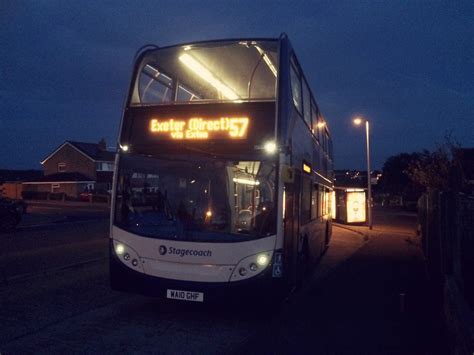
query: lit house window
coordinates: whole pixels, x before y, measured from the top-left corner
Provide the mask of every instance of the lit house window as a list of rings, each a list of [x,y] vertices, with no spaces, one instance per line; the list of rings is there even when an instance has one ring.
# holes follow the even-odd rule
[[[52,184],[51,187],[51,192],[54,193],[59,192],[60,186],[60,184]]]
[[[57,168],[58,172],[66,172],[66,163],[62,162],[60,164],[59,162]]]
[[[114,167],[114,163],[112,162],[96,162],[96,170],[99,171],[113,171]]]

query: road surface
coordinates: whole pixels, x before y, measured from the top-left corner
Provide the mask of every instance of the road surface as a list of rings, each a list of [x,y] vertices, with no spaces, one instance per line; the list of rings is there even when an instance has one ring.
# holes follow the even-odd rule
[[[403,315],[398,312],[399,282],[406,279],[406,275],[394,275],[393,281],[378,273],[374,275],[369,271],[383,264],[391,266],[410,260],[418,265],[419,252],[415,245],[405,246],[404,236],[372,236],[367,242],[363,235],[335,226],[331,246],[302,290],[293,294],[271,314],[259,311],[249,303],[240,305],[238,309],[179,303],[170,303],[147,297],[120,293],[110,290],[108,283],[107,238],[108,220],[103,212],[93,216],[76,210],[67,214],[68,218],[55,221],[47,220],[21,228],[14,234],[3,235],[1,239],[0,273],[0,353],[133,352],[214,354],[225,353],[359,353],[386,350],[390,353],[406,353],[406,349],[431,351],[433,346],[426,337],[436,333],[431,329],[420,331],[419,344],[415,344],[403,327],[411,331],[414,326],[424,326],[433,319],[410,308]],[[382,307],[387,306],[388,320],[380,313],[380,302],[368,302],[364,289],[382,300]],[[356,285],[357,272],[367,272],[366,276]],[[410,279],[410,284],[421,278],[417,270]],[[392,260],[382,260],[386,255]],[[377,311],[371,310],[371,303]]]

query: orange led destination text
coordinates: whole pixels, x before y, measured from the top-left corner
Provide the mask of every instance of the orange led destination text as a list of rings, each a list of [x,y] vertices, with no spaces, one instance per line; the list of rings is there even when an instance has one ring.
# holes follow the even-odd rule
[[[249,122],[249,117],[222,117],[214,119],[209,119],[197,117],[193,117],[188,120],[170,119],[165,119],[165,120],[154,118],[150,120],[150,131],[157,134],[169,134],[169,137],[173,139],[206,139],[213,138],[213,135],[222,137],[222,135],[227,133],[229,138],[234,139],[241,139],[246,138]]]

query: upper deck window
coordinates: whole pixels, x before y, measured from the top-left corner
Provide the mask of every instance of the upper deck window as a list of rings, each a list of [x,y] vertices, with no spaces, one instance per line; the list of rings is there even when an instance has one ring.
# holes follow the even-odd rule
[[[301,84],[300,77],[298,69],[292,58],[291,65],[290,75],[292,92],[293,101],[295,106],[300,113],[302,113],[302,105]]]
[[[131,101],[131,105],[167,104],[174,102],[183,103],[193,101],[228,101],[251,100],[275,100],[276,82],[278,66],[277,41],[219,41],[212,42],[170,47],[152,51],[146,54],[140,64]]]
[[[314,101],[312,99],[311,104],[312,123],[312,125],[311,130],[317,140],[319,141],[319,136],[317,131],[318,129],[317,125],[318,119],[318,112],[317,107]]]
[[[312,125],[311,118],[311,109],[310,96],[310,92],[307,84],[306,81],[303,81],[303,94],[304,114],[304,119],[309,128],[311,129]]]

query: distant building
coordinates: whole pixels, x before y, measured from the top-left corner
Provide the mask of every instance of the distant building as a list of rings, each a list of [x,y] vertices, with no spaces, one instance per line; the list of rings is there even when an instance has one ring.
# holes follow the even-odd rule
[[[367,188],[367,171],[351,170],[335,170],[335,187],[346,187],[363,188]],[[371,171],[371,184],[373,188],[378,182],[382,175],[380,171],[374,170],[376,171]]]
[[[107,151],[105,141],[102,140],[98,143],[90,143],[70,141],[66,141],[44,158],[42,162],[44,174],[41,178],[39,178],[23,182],[24,195],[45,194],[51,193],[56,194],[62,193],[66,196],[72,198],[77,198],[82,193],[86,191],[101,193],[107,193],[111,191],[115,152]]]

